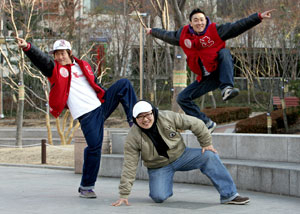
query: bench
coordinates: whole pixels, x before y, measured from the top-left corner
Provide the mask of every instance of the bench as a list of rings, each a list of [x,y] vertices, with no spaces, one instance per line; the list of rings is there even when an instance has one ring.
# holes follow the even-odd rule
[[[295,107],[299,106],[299,98],[294,96],[289,96],[291,97],[286,97],[284,98],[285,102],[285,104],[286,108],[291,107]],[[274,96],[273,99],[273,107],[276,111],[276,109],[280,109],[282,108],[282,104],[280,99],[279,96]]]

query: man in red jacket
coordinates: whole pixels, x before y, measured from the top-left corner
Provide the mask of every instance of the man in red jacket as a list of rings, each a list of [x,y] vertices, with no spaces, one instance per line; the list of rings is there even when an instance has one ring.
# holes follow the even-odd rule
[[[53,48],[49,53],[54,55],[54,60],[48,55],[43,52],[33,45],[20,38],[16,38],[19,47],[23,49],[24,53],[28,56],[32,63],[41,71],[43,75],[47,77],[51,85],[49,100],[50,112],[54,117],[58,117],[65,108],[69,109],[74,120],[78,118],[88,146],[84,149],[84,157],[83,172],[79,190],[80,197],[89,198],[96,198],[96,194],[93,191],[98,174],[100,165],[103,136],[104,122],[121,102],[128,118],[127,119],[130,126],[133,124],[132,119],[132,109],[137,100],[134,90],[129,80],[125,79],[117,80],[109,89],[105,90],[96,83],[96,79],[90,65],[88,63],[73,56],[70,43],[65,40],[58,40],[54,43]]]
[[[272,10],[266,11],[262,13],[257,13],[233,23],[228,23],[219,25],[215,23],[211,23],[209,19],[202,10],[197,8],[192,11],[189,16],[190,23],[176,31],[168,31],[157,28],[146,28],[147,33],[170,44],[180,46],[187,56],[187,63],[192,72],[197,73],[197,80],[192,83],[179,94],[177,98],[178,103],[186,114],[197,117],[204,122],[211,134],[216,127],[216,123],[206,116],[193,101],[203,95],[218,88],[221,90],[221,94],[224,101],[231,99],[239,94],[239,90],[234,88],[233,61],[229,50],[225,48],[225,41],[241,34],[258,24],[265,18],[270,18]]]

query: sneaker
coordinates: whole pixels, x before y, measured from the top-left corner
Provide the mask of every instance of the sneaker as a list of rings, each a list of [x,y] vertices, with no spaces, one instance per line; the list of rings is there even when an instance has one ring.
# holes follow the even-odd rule
[[[212,134],[215,129],[217,125],[216,123],[211,120],[206,124],[206,125],[210,134]]]
[[[84,190],[80,188],[78,190],[79,193],[79,197],[86,198],[97,198],[97,195],[95,193],[92,189],[86,190]]]
[[[227,87],[222,90],[222,95],[223,101],[226,101],[231,99],[235,97],[239,94],[239,89],[237,88]]]
[[[244,197],[239,196],[235,197],[233,200],[223,203],[225,204],[229,204],[242,205],[246,204],[250,202],[250,199],[248,197]]]

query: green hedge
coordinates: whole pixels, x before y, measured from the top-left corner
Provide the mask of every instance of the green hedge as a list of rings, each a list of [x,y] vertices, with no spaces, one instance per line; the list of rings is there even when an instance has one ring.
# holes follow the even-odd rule
[[[262,114],[254,117],[245,119],[238,122],[237,121],[236,127],[235,129],[236,133],[268,133],[267,126],[267,116],[266,114]],[[274,133],[279,133],[279,130],[284,128],[283,114],[282,109],[271,112],[272,124],[271,132]],[[295,124],[299,117],[299,109],[297,108],[289,108],[285,111],[287,111],[287,117],[288,125],[290,125]]]

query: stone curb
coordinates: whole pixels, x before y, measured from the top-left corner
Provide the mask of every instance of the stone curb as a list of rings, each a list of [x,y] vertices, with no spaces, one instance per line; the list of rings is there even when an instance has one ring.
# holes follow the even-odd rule
[[[49,165],[42,165],[26,164],[14,164],[4,163],[0,163],[0,166],[15,167],[19,167],[36,168],[43,168],[48,169],[63,170],[74,171],[74,167],[59,166]]]

